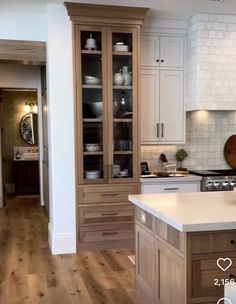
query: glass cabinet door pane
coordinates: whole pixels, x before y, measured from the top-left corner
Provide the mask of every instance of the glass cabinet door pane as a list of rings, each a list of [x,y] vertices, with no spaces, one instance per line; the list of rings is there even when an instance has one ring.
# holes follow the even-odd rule
[[[113,50],[112,59],[113,86],[112,91],[113,113],[113,178],[133,178],[133,102],[133,52],[132,54],[133,46],[132,42],[133,40],[132,33],[116,32],[112,32],[112,46]]]
[[[84,173],[83,178],[87,180],[101,179],[101,180],[105,178],[104,171],[104,149],[103,145],[104,135],[103,137],[104,129],[104,111],[103,80],[102,82],[103,76],[102,49],[103,48],[102,41],[102,31],[90,30],[82,30],[80,33],[81,63],[82,101],[83,123],[83,165]]]

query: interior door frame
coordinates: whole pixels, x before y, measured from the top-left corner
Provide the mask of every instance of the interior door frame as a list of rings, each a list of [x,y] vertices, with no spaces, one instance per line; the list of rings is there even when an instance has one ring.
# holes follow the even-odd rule
[[[5,63],[27,65],[36,66],[38,67],[46,65],[46,43],[41,41],[35,41],[13,40],[8,40],[0,39],[0,63]],[[39,150],[40,154],[39,158],[40,178],[40,195],[41,205],[44,205],[43,198],[42,166],[43,148],[43,140],[42,133],[39,137]],[[3,185],[2,162],[2,137],[0,131],[0,160],[1,158],[0,167],[0,208],[4,206],[3,197]],[[38,121],[39,133],[42,132],[42,96],[40,88],[36,88],[37,92],[37,100],[39,112],[38,115]],[[0,122],[0,128],[1,126],[1,120]]]

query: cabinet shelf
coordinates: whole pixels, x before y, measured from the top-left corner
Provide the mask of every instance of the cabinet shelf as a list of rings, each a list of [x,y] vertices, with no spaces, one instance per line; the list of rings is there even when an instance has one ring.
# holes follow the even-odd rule
[[[103,152],[101,151],[98,151],[94,152],[86,152],[82,153],[86,156],[93,155],[103,155]]]
[[[84,118],[83,121],[84,122],[88,123],[89,122],[93,123],[96,122],[101,122],[102,124],[103,120],[102,118]]]
[[[113,52],[113,55],[122,56],[132,56],[132,52]]]
[[[124,89],[128,90],[131,90],[132,88],[132,86],[118,86],[114,85],[113,88],[114,89],[126,90]]]
[[[96,85],[84,84],[83,83],[82,88],[91,89],[102,89],[102,85]]]
[[[121,118],[114,118],[113,121],[115,123],[121,123],[119,122],[124,123],[122,122],[128,123],[126,122],[131,123],[133,122],[133,119],[131,118],[125,118],[127,119],[123,118],[125,119]]]
[[[98,50],[82,50],[81,52],[82,54],[97,55],[102,54],[102,51]]]
[[[132,155],[133,153],[133,151],[131,150],[129,151],[114,151],[114,155]]]

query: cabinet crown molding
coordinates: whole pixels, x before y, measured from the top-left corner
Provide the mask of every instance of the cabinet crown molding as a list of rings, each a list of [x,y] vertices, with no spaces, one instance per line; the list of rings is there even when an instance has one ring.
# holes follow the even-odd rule
[[[145,16],[149,8],[139,7],[120,6],[106,5],[99,5],[82,3],[78,3],[64,2],[67,9],[68,14],[72,20],[81,21],[79,20],[84,20],[85,15],[87,19],[96,17],[99,18],[109,18],[113,19],[113,18],[121,20],[133,20],[133,23],[142,24]]]

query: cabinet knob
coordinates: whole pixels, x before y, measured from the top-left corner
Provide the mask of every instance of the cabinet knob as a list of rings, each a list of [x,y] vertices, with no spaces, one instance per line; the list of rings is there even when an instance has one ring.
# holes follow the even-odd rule
[[[164,59],[162,59],[161,62],[164,62]]]
[[[236,241],[232,240],[229,242],[232,244],[236,244]]]
[[[156,62],[159,62],[159,59],[156,59]]]

